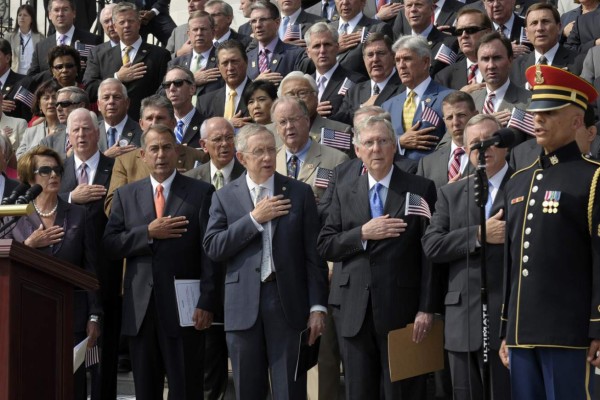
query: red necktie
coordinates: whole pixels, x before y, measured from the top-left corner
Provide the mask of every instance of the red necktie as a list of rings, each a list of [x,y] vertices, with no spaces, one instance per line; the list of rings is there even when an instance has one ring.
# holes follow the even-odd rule
[[[453,158],[448,172],[448,180],[450,180],[460,174],[460,164],[461,158],[462,156],[465,152],[463,148],[458,147],[454,150],[453,154]]]
[[[472,64],[468,69],[468,73],[467,82],[469,84],[476,83],[476,72],[478,68],[478,64],[474,63],[476,64]]]
[[[495,97],[495,93],[493,92],[489,92],[483,107],[482,113],[485,114],[493,114],[494,112],[494,106],[493,101]]]

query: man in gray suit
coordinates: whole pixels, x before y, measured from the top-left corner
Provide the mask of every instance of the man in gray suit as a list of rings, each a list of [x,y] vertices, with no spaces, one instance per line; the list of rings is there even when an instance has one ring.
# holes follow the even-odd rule
[[[206,153],[210,155],[210,161],[183,174],[185,175],[211,184],[218,190],[227,184],[241,176],[245,170],[235,157],[234,138],[234,129],[230,122],[220,116],[204,120],[200,128],[200,145]],[[225,395],[228,383],[228,358],[227,347],[223,325],[212,325],[206,332],[204,372],[204,395],[206,400],[222,400]],[[214,321],[223,322],[222,298],[223,298],[224,273],[220,267],[215,277],[216,297],[221,300],[215,310]]]
[[[248,172],[214,194],[210,211],[210,217],[203,245],[211,259],[226,264],[224,313],[226,337],[232,366],[237,400],[264,399],[267,395],[269,384],[269,371],[273,398],[279,399],[306,400],[306,375],[294,379],[299,341],[302,331],[309,329],[308,345],[313,345],[323,330],[327,296],[327,267],[317,253],[316,246],[319,224],[314,194],[308,185],[275,172],[276,147],[273,133],[263,126],[249,123],[241,129],[236,137],[237,156]]]
[[[114,78],[108,78],[100,83],[98,90],[98,109],[103,118],[99,125],[100,136],[99,141],[99,149],[107,157],[115,158],[121,155],[129,152],[140,146],[140,142],[142,131],[138,123],[136,122],[127,115],[130,103],[125,86],[118,80]]]
[[[476,108],[480,113],[493,114],[505,127],[510,119],[513,107],[525,110],[532,94],[525,89],[512,83],[509,78],[510,68],[514,58],[510,42],[497,32],[492,32],[483,36],[480,40],[477,52],[479,69],[482,73],[486,84],[485,88],[477,90],[472,93]],[[519,144],[526,138],[523,133],[518,139]]]
[[[62,126],[54,135],[47,136],[40,141],[40,144],[51,148],[59,154],[63,160],[71,153],[71,145],[68,140],[65,127],[69,114],[76,109],[83,107],[89,109],[90,105],[89,97],[86,92],[79,88],[74,86],[60,88],[57,93],[57,99],[56,103],[57,117]]]
[[[465,170],[469,171],[468,164],[468,156],[465,147],[463,136],[464,128],[467,122],[474,116],[478,114],[473,100],[469,94],[461,91],[456,91],[447,96],[442,102],[442,106],[443,118],[446,125],[447,132],[451,137],[450,144],[440,147],[432,153],[420,159],[418,165],[417,174],[433,181],[437,189],[446,184],[450,181],[454,182],[462,177]]]
[[[192,44],[188,37],[188,22],[177,26],[172,32],[167,42],[166,48],[172,55],[172,59],[192,52]],[[188,13],[191,14],[196,11],[204,11],[204,6],[207,0],[188,0],[187,5]]]
[[[482,399],[483,395],[481,370],[483,361],[481,352],[482,338],[480,280],[481,248],[479,225],[479,209],[472,198],[474,191],[474,179],[472,175],[467,178],[439,188],[435,212],[422,240],[425,255],[439,268],[448,267],[448,288],[445,297],[445,347],[448,351],[454,396],[455,400]],[[499,336],[493,332],[499,332],[500,312],[502,301],[503,257],[505,223],[503,216],[503,188],[512,173],[506,162],[507,149],[492,147],[486,150],[486,171],[490,186],[490,194],[486,208],[487,227],[486,264],[487,278],[486,285],[489,295],[490,350],[489,354],[493,399],[510,399],[508,369],[504,368],[496,351],[500,345]],[[493,116],[483,114],[474,117],[466,124],[464,142],[467,147],[489,138],[502,126]],[[478,161],[478,150],[469,152],[471,164],[476,165]]]

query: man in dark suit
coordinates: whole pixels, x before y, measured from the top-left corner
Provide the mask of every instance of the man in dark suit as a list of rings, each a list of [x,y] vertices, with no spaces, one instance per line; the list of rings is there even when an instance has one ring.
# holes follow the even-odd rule
[[[48,59],[48,53],[51,48],[62,44],[74,47],[77,42],[95,46],[103,42],[102,38],[82,29],[78,28],[73,25],[76,15],[75,5],[73,0],[51,0],[48,4],[48,11],[49,17],[56,29],[56,33],[51,35],[37,44],[34,51],[30,68],[27,75],[31,76],[49,70]]]
[[[580,54],[585,54],[592,48],[600,44],[600,25],[598,21],[600,17],[600,8],[596,8],[594,11],[581,15],[576,19],[572,29],[565,43],[565,47]]]
[[[493,25],[493,30],[499,33],[506,38],[512,43],[513,53],[517,57],[531,52],[531,48],[521,42],[522,34],[525,28],[525,20],[514,12],[515,6],[515,0],[504,0],[496,2],[483,2],[487,14],[492,21]]]
[[[439,189],[435,212],[422,240],[425,256],[439,268],[448,268],[447,292],[445,296],[445,348],[448,352],[454,399],[466,400],[484,397],[481,348],[482,344],[480,253],[482,245],[480,241],[479,222],[480,209],[474,202],[474,178],[472,174],[468,178],[443,186]],[[509,370],[504,368],[497,353],[500,343],[499,337],[493,333],[499,331],[500,311],[502,300],[502,285],[504,230],[505,224],[503,212],[504,205],[503,188],[513,172],[506,163],[507,149],[492,147],[486,150],[486,171],[490,187],[486,210],[486,265],[487,277],[485,285],[488,290],[488,301],[490,349],[489,358],[493,399],[510,399],[509,389],[510,383]],[[493,116],[482,114],[471,118],[465,127],[464,142],[467,147],[489,138],[502,126]],[[470,161],[474,166],[478,164],[478,150],[469,152]]]
[[[339,18],[339,14],[336,7],[334,0],[323,0],[311,6],[305,6],[305,12],[324,18],[326,21],[331,22],[335,21]]]
[[[581,65],[574,65],[577,53],[563,46],[559,43],[561,23],[560,22],[560,16],[554,6],[546,3],[537,3],[529,7],[526,16],[527,36],[529,40],[533,45],[534,51],[526,55],[517,58],[512,64],[510,76],[510,81],[514,84],[520,87],[526,87],[527,81],[525,75],[525,71],[531,66],[537,64],[545,64],[566,69],[578,76],[581,72]]]
[[[435,201],[435,187],[430,180],[406,173],[394,166],[395,136],[391,123],[382,116],[371,116],[360,124],[355,139],[355,149],[369,172],[336,186],[327,212],[328,216],[319,236],[318,243],[319,252],[326,259],[342,263],[339,281],[339,307],[341,324],[336,327],[342,335],[342,349],[345,372],[346,398],[350,400],[371,398],[375,392],[386,399],[420,399],[425,397],[425,377],[421,376],[392,383],[389,374],[387,334],[414,321],[413,340],[418,343],[426,336],[432,322],[434,309],[431,265],[423,258],[420,241],[428,219],[424,214],[405,213],[405,206],[409,193],[427,209],[432,209]],[[397,260],[401,260],[402,268],[398,268]]]
[[[337,113],[348,90],[357,83],[361,82],[365,80],[363,76],[352,71],[347,70],[337,62],[337,56],[339,48],[338,41],[339,37],[337,31],[325,22],[319,22],[311,27],[305,35],[308,56],[313,62],[316,68],[316,72],[312,75],[317,84],[319,105],[317,110],[321,116],[326,117]]]
[[[478,114],[471,96],[461,91],[450,93],[442,102],[442,108],[443,118],[446,125],[447,132],[451,137],[450,143],[439,148],[419,160],[417,174],[433,181],[437,189],[446,184],[450,181],[455,182],[465,175],[465,171],[470,171],[468,157],[466,150],[466,144],[464,140],[464,130],[467,123],[472,117]]]
[[[195,399],[203,397],[203,380],[198,378],[203,375],[204,352],[204,330],[210,327],[218,300],[215,296],[214,265],[199,245],[205,232],[211,196],[214,190],[211,185],[181,175],[176,171],[177,154],[175,137],[171,129],[163,125],[153,125],[142,137],[143,149],[142,156],[150,171],[150,177],[122,187],[115,192],[103,242],[109,257],[115,260],[127,259],[124,283],[122,333],[128,336],[136,396],[149,399],[162,397],[165,371],[169,384],[169,396],[178,399]],[[185,316],[192,320],[193,326],[181,327],[173,279],[199,279],[200,296],[191,315]]]
[[[253,34],[259,45],[247,53],[249,63],[247,73],[248,77],[253,80],[265,80],[277,83],[290,72],[297,70],[312,74],[314,66],[301,47],[285,43],[279,39],[278,34],[280,23],[280,16],[278,8],[272,3],[255,2],[251,7],[250,23],[253,27]]]
[[[262,126],[250,124],[242,128],[236,137],[237,156],[248,172],[214,194],[209,223],[203,244],[210,257],[226,265],[225,288],[225,328],[230,359],[232,363],[237,399],[265,399],[269,385],[269,369],[273,398],[306,399],[306,376],[303,374],[294,379],[300,334],[306,329],[310,329],[308,344],[312,346],[323,330],[327,291],[327,270],[315,247],[319,226],[315,200],[310,186],[274,172],[276,147],[273,133]]]
[[[318,22],[324,22],[328,19],[308,13],[301,8],[302,4],[302,0],[290,0],[288,1],[276,1],[280,8],[281,22],[278,31],[279,38],[283,41],[292,44],[302,45],[304,44],[303,40],[307,31],[309,30],[312,25]],[[300,39],[290,40],[285,39],[287,28],[291,25],[301,25],[301,34]]]
[[[156,92],[158,84],[164,77],[170,57],[167,51],[159,47],[143,42],[140,33],[140,15],[134,5],[125,1],[116,5],[113,12],[113,18],[115,22],[115,28],[121,40],[120,45],[93,53],[88,62],[88,67],[84,75],[84,84],[92,102],[96,100],[98,87],[101,81],[110,77],[117,77],[127,88],[130,100],[129,116],[135,120],[139,120],[139,110],[142,99]]]
[[[511,116],[512,108],[518,108],[524,110],[529,102],[531,94],[528,90],[513,83],[509,78],[510,70],[514,57],[510,43],[507,38],[503,37],[497,32],[492,32],[481,37],[477,51],[478,57],[478,66],[484,76],[485,88],[476,90],[471,93],[477,109],[480,113],[492,114],[499,119],[503,126],[506,126]],[[521,133],[517,139],[518,144],[525,140],[525,134]]]
[[[344,99],[339,111],[329,118],[351,125],[353,120],[355,111],[359,110],[362,106],[374,105],[379,106],[397,94],[399,89],[403,89],[400,79],[395,69],[394,53],[392,51],[392,39],[380,33],[373,33],[368,36],[363,45],[363,61],[370,79],[366,81],[359,83],[350,88]]]
[[[216,48],[219,44],[227,40],[232,39],[241,42],[246,49],[252,41],[251,36],[244,35],[230,28],[234,16],[232,7],[229,4],[222,0],[209,0],[205,5],[204,10],[213,17],[214,23],[214,34],[213,43]]]
[[[429,45],[432,57],[436,57],[438,52],[443,45],[449,48],[456,54],[458,51],[458,46],[457,39],[453,36],[445,34],[438,30],[432,22],[434,18],[434,5],[433,0],[407,0],[405,3],[404,12],[399,14],[394,25],[394,37],[397,38],[404,35],[418,35],[424,37]],[[433,76],[448,65],[446,62],[439,59],[432,58],[430,71],[430,75]]]
[[[358,72],[366,78],[368,75],[363,60],[363,53],[362,36],[363,28],[370,33],[378,32],[391,38],[393,33],[390,25],[368,17],[363,14],[363,10],[366,0],[336,0],[336,7],[339,13],[339,19],[331,22],[331,26],[339,32],[339,47],[338,60],[341,65],[348,70]]]
[[[172,32],[177,26],[169,14],[170,0],[158,0],[154,2],[141,0],[135,0],[135,6],[138,8],[141,20],[141,25],[140,33],[145,43],[148,35],[151,34],[161,42],[163,47],[165,47]],[[116,0],[115,3],[121,2],[124,0]]]
[[[142,131],[138,123],[126,114],[130,105],[126,87],[118,80],[114,78],[108,78],[101,82],[98,91],[98,109],[103,118],[99,125],[100,135],[98,144],[100,150],[104,155],[113,159],[134,149],[141,146],[141,137]]]
[[[395,52],[396,66],[402,82],[407,89],[384,103],[382,107],[392,115],[392,123],[398,137],[398,145],[400,153],[412,159],[416,160],[433,151],[439,140],[443,137],[446,130],[442,120],[442,100],[453,91],[442,86],[432,80],[429,75],[431,59],[428,43],[422,36],[411,35],[402,37],[396,41],[393,48]]]
[[[94,236],[94,246],[100,247],[107,219],[103,211],[103,206],[112,171],[114,160],[103,155],[98,148],[99,131],[96,116],[83,107],[73,111],[69,116],[67,123],[69,139],[73,146],[73,153],[65,160],[59,195],[64,201],[85,206],[88,222],[93,226]],[[92,369],[92,396],[96,396],[101,392],[103,397],[110,397],[111,392],[116,396],[117,351],[120,332],[120,307],[119,296],[121,277],[108,263],[103,252],[98,252],[96,258],[96,272],[100,285],[100,298],[104,312],[102,321],[101,352],[101,383],[98,377],[98,369]]]
[[[250,12],[251,14],[250,6],[257,0],[241,0],[239,9],[242,13],[243,17],[246,19],[250,18]],[[252,35],[252,28],[249,22],[245,22],[238,27],[238,32],[243,35],[250,36]]]
[[[112,17],[112,13],[116,3],[105,4],[100,13],[99,21],[106,36],[108,36],[109,40],[95,47],[92,51],[97,51],[104,47],[114,47],[118,45],[120,41],[120,39],[114,26],[114,23]]]
[[[193,80],[194,76],[190,70],[183,66],[175,65],[169,69],[162,84],[165,91],[166,96],[171,102],[173,106],[177,123],[175,129],[175,135],[178,143],[196,148],[200,148],[200,126],[203,119],[199,110],[194,107],[192,100],[195,95],[196,87]]]
[[[222,77],[225,82],[225,86],[213,92],[199,96],[197,101],[196,106],[201,113],[204,119],[216,116],[223,116],[231,122],[235,128],[238,128],[251,119],[245,116],[247,112],[247,107],[242,98],[242,94],[249,80],[247,76],[247,67],[248,59],[245,51],[240,42],[233,40],[227,40],[221,44],[217,50],[218,67]]]
[[[184,175],[212,184],[218,190],[241,176],[245,170],[244,166],[235,158],[234,135],[233,126],[225,119],[221,117],[214,117],[203,122],[200,129],[201,135],[200,144],[206,153],[210,155],[210,161],[185,173]],[[204,375],[204,398],[210,400],[223,399],[228,385],[228,355],[224,329],[222,325],[212,325],[206,332]],[[224,280],[225,274],[222,267],[215,276],[216,286],[216,295],[221,301],[214,315],[214,321],[219,322],[224,321],[222,304]]]
[[[6,197],[10,196],[13,191],[19,184],[19,182],[9,178],[4,174],[7,166],[7,155],[13,153],[12,146],[8,138],[1,134],[0,143],[0,154],[3,155],[0,159],[0,191],[3,200]]]
[[[217,67],[216,54],[216,50],[213,45],[214,27],[214,20],[212,16],[204,11],[197,11],[190,14],[188,22],[188,33],[189,39],[192,45],[192,52],[176,58],[169,62],[169,67],[176,65],[182,66],[192,71],[194,78],[196,94],[200,95],[214,91],[224,86],[224,82]]]
[[[438,72],[435,76],[434,80],[444,86],[469,93],[484,87],[483,80],[483,75],[478,66],[477,61],[477,49],[479,40],[484,34],[489,33],[492,29],[492,23],[488,16],[482,11],[475,9],[465,7],[459,11],[456,21],[456,28],[455,33],[458,37],[458,42],[460,50],[464,56],[459,59],[456,63],[452,64]]]
[[[0,91],[3,95],[2,112],[5,115],[25,119],[31,112],[30,107],[24,106],[21,101],[17,102],[14,100],[14,96],[17,92],[20,86],[19,82],[26,77],[11,70],[11,66],[13,54],[13,51],[9,41],[5,39],[0,39]],[[28,114],[23,114],[23,110],[28,110]]]

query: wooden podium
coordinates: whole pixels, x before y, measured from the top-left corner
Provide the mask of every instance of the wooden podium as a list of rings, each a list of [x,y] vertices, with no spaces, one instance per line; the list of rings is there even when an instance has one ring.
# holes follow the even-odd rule
[[[17,400],[42,399],[71,400],[73,396],[73,287],[89,290],[98,290],[98,282],[94,275],[82,269],[11,240],[0,240],[0,400]]]

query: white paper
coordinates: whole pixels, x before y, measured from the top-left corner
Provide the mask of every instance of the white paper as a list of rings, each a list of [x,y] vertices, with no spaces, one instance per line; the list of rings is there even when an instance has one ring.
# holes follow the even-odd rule
[[[87,348],[87,345],[89,337],[86,337],[85,339],[74,347],[73,362],[73,373],[75,373],[80,366],[84,362]]]
[[[186,279],[175,279],[175,291],[180,322],[180,326],[185,327],[194,326],[194,323],[192,319],[200,296],[200,280]]]

